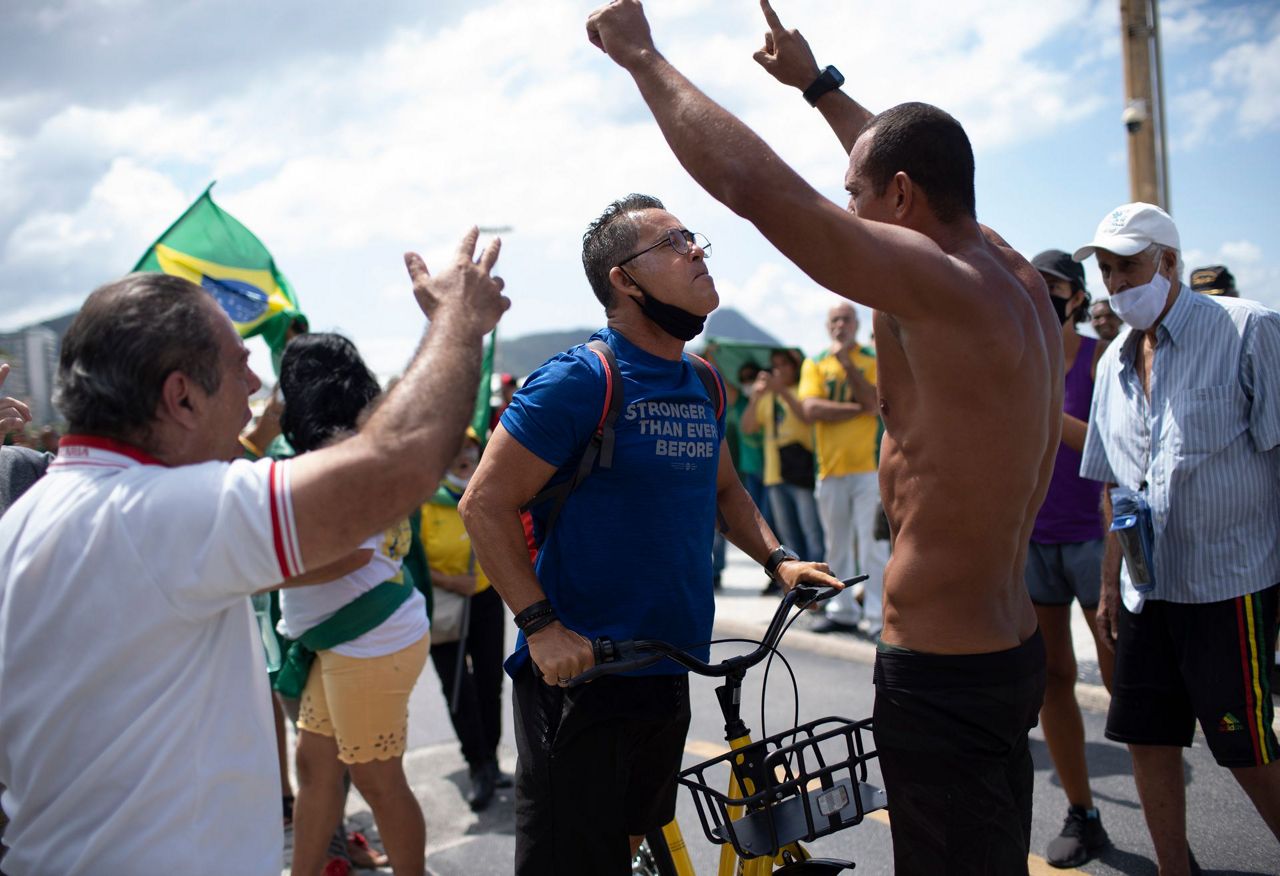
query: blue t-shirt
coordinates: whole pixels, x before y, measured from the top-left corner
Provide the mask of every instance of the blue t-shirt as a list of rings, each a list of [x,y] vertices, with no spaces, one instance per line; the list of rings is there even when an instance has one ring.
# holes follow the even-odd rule
[[[695,370],[688,361],[670,361],[645,352],[609,328],[592,335],[611,345],[622,377],[623,407],[615,423],[615,447],[612,469],[595,469],[568,498],[538,557],[535,573],[564,626],[590,639],[604,635],[616,640],[654,638],[693,648],[693,655],[708,660],[714,608],[711,555],[716,518],[716,478],[724,425]],[[583,344],[554,357],[532,374],[501,417],[502,426],[527,449],[559,470],[552,482],[569,477],[600,419],[605,400],[606,378],[603,362]],[[549,500],[531,509],[536,539],[543,542],[545,521],[555,501]],[[506,666],[511,675],[529,658],[522,633]],[[666,659],[638,674],[675,674],[686,670]]]

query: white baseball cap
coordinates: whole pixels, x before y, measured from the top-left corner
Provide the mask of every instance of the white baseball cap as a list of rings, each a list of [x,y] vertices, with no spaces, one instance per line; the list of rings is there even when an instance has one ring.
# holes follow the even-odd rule
[[[1180,238],[1172,218],[1160,207],[1141,201],[1122,205],[1109,213],[1099,224],[1092,241],[1074,252],[1073,259],[1079,263],[1094,255],[1096,249],[1103,249],[1121,256],[1129,256],[1137,254],[1152,244],[1157,244],[1180,251]]]

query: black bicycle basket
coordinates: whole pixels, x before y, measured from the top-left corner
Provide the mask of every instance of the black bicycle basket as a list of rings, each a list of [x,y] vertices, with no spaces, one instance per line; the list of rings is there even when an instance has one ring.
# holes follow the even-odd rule
[[[819,719],[758,741],[682,771],[677,780],[691,790],[706,838],[715,844],[731,843],[742,859],[774,855],[793,842],[813,840],[862,822],[867,812],[886,807],[884,791],[867,783],[867,763],[877,755],[869,746],[872,720],[851,721],[838,716]],[[738,795],[726,795],[732,776]]]

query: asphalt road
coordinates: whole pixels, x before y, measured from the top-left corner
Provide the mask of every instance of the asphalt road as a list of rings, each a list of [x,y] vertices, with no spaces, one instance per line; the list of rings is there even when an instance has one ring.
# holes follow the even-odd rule
[[[426,813],[429,834],[428,869],[437,876],[474,876],[511,873],[514,844],[511,791],[502,791],[489,810],[477,816],[462,801],[468,784],[466,769],[450,728],[434,671],[428,667],[413,696],[406,770]],[[1067,807],[1039,729],[1032,732],[1035,781],[1031,873],[1156,874],[1153,854],[1142,817],[1126,749],[1103,738],[1105,694],[1087,684],[1082,687],[1088,758],[1095,798],[1115,848],[1076,871],[1052,870],[1038,856],[1060,828]],[[1206,874],[1280,874],[1280,847],[1228,772],[1216,766],[1201,739],[1184,755],[1190,842]],[[874,646],[851,637],[805,633],[806,617],[784,641],[784,650],[797,676],[801,722],[835,714],[854,719],[870,715],[872,704],[871,660]],[[718,599],[718,635],[737,635],[763,628],[775,602],[756,595],[764,576],[739,556],[731,560],[726,588]],[[890,827],[883,812],[858,826],[817,841],[810,848],[816,855],[854,860],[859,874],[892,874]],[[713,693],[715,682],[695,678],[692,687],[694,715],[686,750],[686,768],[725,751],[723,724]],[[772,734],[791,726],[794,702],[790,680],[782,666],[774,663],[766,692],[765,729]],[[681,789],[677,812],[699,873],[714,874],[718,850],[704,840],[689,792]],[[757,669],[744,688],[744,718],[760,738],[761,675]],[[347,816],[377,837],[364,802],[352,792]],[[511,771],[515,759],[509,716],[502,752],[503,770]],[[1092,653],[1081,653],[1082,675],[1088,681]],[[1090,652],[1091,643],[1077,635],[1081,651]],[[873,764],[871,782],[880,783]]]

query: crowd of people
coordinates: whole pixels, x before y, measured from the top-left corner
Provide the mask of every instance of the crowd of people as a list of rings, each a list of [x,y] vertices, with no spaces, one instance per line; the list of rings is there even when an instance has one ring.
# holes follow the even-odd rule
[[[605,325],[516,384],[511,378],[484,435],[470,426],[484,338],[507,308],[496,240],[478,254],[474,228],[442,269],[405,256],[413,294],[428,322],[421,345],[395,385],[382,388],[348,338],[300,330],[284,350],[277,393],[252,427],[247,402],[262,386],[230,321],[203,288],[168,274],[133,274],[91,292],[63,341],[55,400],[69,431],[45,450],[6,445],[0,455],[0,756],[6,873],[168,872],[180,860],[198,871],[279,872],[284,822],[292,823],[294,873],[339,876],[355,864],[423,874],[427,824],[403,769],[410,695],[431,657],[470,776],[467,804],[481,812],[504,784],[514,788],[517,874],[625,874],[642,837],[671,819],[690,712],[688,677],[671,662],[573,687],[569,681],[596,663],[592,639],[664,638],[706,660],[725,542],[738,546],[784,592],[802,583],[837,589],[822,627],[876,640],[874,730],[899,874],[1027,873],[1033,800],[1028,731],[1040,722],[1067,801],[1067,819],[1045,854],[1056,867],[1078,866],[1110,845],[1090,789],[1069,622],[1073,601],[1089,618],[1111,703],[1105,735],[1126,746],[1161,874],[1199,872],[1187,842],[1181,753],[1196,727],[1280,842],[1280,770],[1270,685],[1280,603],[1280,314],[1239,296],[1224,266],[1184,271],[1177,225],[1159,206],[1133,202],[1108,211],[1086,245],[1025,258],[975,218],[973,150],[956,119],[921,102],[869,113],[762,0],[768,32],[755,60],[820,111],[849,157],[846,211],[817,193],[744,124],[704,95],[656,50],[639,2],[620,0],[590,15],[588,38],[633,77],[672,150],[694,179],[835,296],[827,317],[828,348],[812,358],[783,346],[725,376],[688,348],[719,303],[706,240],[649,194],[613,200],[583,234],[582,264]],[[386,854],[343,827],[344,798],[353,783],[371,807]],[[517,760],[514,778],[498,767],[504,676],[511,680]],[[0,397],[0,432],[22,434],[31,412],[19,399]],[[855,301],[871,310],[875,349],[859,344]],[[1107,296],[1090,297],[1081,263],[1096,258]],[[295,790],[284,741],[296,726]],[[503,640],[509,611],[519,632],[510,655]]]

